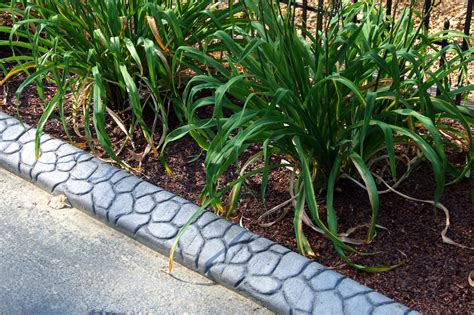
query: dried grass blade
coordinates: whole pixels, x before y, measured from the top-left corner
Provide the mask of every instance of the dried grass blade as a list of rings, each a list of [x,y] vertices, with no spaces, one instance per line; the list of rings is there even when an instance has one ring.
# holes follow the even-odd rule
[[[156,41],[160,47],[165,53],[169,53],[170,51],[163,43],[163,42],[159,34],[155,19],[155,18],[151,16],[147,16],[147,21],[149,26]]]

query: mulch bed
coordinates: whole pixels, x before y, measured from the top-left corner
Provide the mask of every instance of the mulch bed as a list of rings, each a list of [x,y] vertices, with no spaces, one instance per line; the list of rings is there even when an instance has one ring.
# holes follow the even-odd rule
[[[371,265],[389,265],[404,262],[403,266],[392,271],[374,274],[358,272],[343,264],[326,238],[308,229],[306,233],[316,253],[316,260],[408,306],[425,313],[442,314],[454,313],[459,314],[474,312],[473,289],[468,282],[468,274],[474,267],[474,257],[471,251],[442,243],[440,235],[445,220],[442,211],[435,215],[433,206],[404,199],[394,194],[382,195],[379,223],[388,230],[380,229],[372,245],[361,247],[361,251],[378,253],[373,256],[365,257],[351,256],[355,261]],[[166,173],[160,161],[152,157],[147,157],[139,174],[143,178],[182,197],[197,203],[198,196],[204,184],[205,174],[203,166],[204,154],[191,164],[189,160],[202,153],[192,139],[185,138],[171,144],[166,151],[166,156],[175,174],[174,179]],[[296,251],[291,208],[285,218],[267,229],[261,226],[258,217],[268,209],[290,198],[287,192],[289,173],[286,169],[272,172],[268,190],[266,208],[256,196],[260,196],[259,177],[247,182],[234,220],[250,230]],[[469,246],[474,246],[474,213],[470,197],[473,186],[472,178],[455,186],[447,186],[441,202],[450,210],[451,224],[448,236],[459,242]],[[335,201],[341,232],[368,221],[370,208],[365,191],[348,181],[341,181]],[[422,199],[432,199],[435,185],[430,165],[424,162],[400,188],[400,192]],[[41,102],[36,95],[34,86],[30,86],[24,93],[18,108],[21,120],[35,126],[42,112]],[[18,113],[14,93],[23,78],[16,78],[0,89],[0,110],[14,116]],[[61,122],[53,118],[46,124],[45,131],[57,137],[66,139]],[[127,150],[122,157],[131,164],[137,165],[136,154]],[[110,125],[110,132],[114,142],[119,141],[121,132]],[[452,152],[450,158],[461,161],[465,153]],[[79,147],[84,148],[84,140],[78,137],[73,139]],[[145,144],[137,138],[137,151],[143,150]],[[55,88],[49,87],[46,92],[51,93]],[[363,237],[363,230],[357,236]]]
[[[424,313],[433,314],[474,314],[474,288],[468,284],[468,274],[474,267],[474,257],[472,251],[442,243],[440,233],[444,226],[445,219],[442,212],[435,213],[432,205],[406,200],[395,194],[386,194],[380,197],[380,211],[379,224],[388,230],[379,229],[374,242],[368,246],[360,247],[361,251],[378,253],[368,257],[349,256],[356,261],[368,265],[388,265],[404,262],[403,266],[389,272],[371,274],[358,272],[343,264],[326,238],[306,228],[305,232],[316,253],[316,260],[406,305]],[[169,145],[166,152],[166,157],[176,176],[171,178],[165,171],[161,162],[150,156],[145,159],[142,170],[137,175],[188,200],[198,203],[198,196],[205,182],[205,172],[203,167],[204,155],[192,139],[186,137]],[[267,228],[261,226],[258,217],[268,209],[289,199],[288,190],[289,171],[285,170],[272,171],[267,193],[267,202],[264,206],[260,199],[260,182],[258,177],[247,182],[234,221],[257,233],[296,251],[291,208],[283,220]],[[473,176],[456,186],[447,186],[441,202],[450,210],[451,224],[448,236],[467,246],[474,246],[474,210],[470,195],[474,188]],[[348,181],[343,180],[339,184],[335,202],[341,232],[368,221],[370,208],[365,191]],[[432,199],[435,184],[430,165],[424,162],[399,188],[401,192],[420,199]],[[36,125],[42,112],[42,104],[36,94],[34,86],[29,86],[24,93],[18,108],[21,119],[32,126]],[[0,110],[14,116],[18,113],[14,93],[23,80],[19,77],[9,80],[8,85],[0,87]],[[448,11],[455,12],[464,6],[464,1],[456,0],[448,6],[439,5],[432,16],[435,25],[441,25]],[[66,139],[61,122],[53,118],[45,125],[45,132],[59,138]],[[131,165],[137,166],[136,154],[127,149],[122,157]],[[113,126],[109,126],[110,135],[115,143],[121,141],[121,131]],[[450,152],[450,159],[462,161],[465,152]],[[138,135],[135,144],[138,152],[142,152],[145,145]],[[76,137],[72,141],[80,147],[87,149],[83,139]],[[459,23],[462,19],[456,14],[454,28],[460,29]],[[55,90],[52,86],[47,88],[47,97]],[[363,229],[353,237],[363,237]],[[200,154],[199,158],[192,163],[188,162]],[[0,57],[9,53],[1,50]],[[104,153],[96,146],[99,155]]]

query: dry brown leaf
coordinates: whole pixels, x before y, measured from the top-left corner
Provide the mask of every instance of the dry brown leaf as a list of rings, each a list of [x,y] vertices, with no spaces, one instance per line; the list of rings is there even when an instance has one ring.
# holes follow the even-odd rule
[[[48,206],[54,209],[61,209],[71,207],[71,206],[68,202],[67,197],[64,195],[59,195],[51,197],[48,203]]]

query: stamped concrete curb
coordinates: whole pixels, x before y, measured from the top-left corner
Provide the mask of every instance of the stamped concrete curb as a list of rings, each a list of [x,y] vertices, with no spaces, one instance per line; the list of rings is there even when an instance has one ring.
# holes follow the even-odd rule
[[[340,274],[306,258],[286,248],[227,221],[211,212],[204,212],[191,225],[180,240],[175,259],[184,265],[236,291],[253,299],[277,313],[352,314],[416,314],[418,313]],[[199,207],[192,203],[93,157],[87,153],[64,142],[44,134],[41,138],[41,157],[35,161],[34,150],[35,129],[21,124],[18,120],[0,112],[0,166],[54,194],[65,194],[73,206],[82,210],[163,254],[167,255],[179,230]]]

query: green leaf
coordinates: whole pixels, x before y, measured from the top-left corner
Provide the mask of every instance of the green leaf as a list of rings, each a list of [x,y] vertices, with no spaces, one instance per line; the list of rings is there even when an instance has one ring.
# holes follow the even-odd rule
[[[375,233],[378,216],[379,205],[378,190],[376,184],[372,175],[370,171],[367,167],[361,156],[354,152],[348,154],[354,164],[359,174],[363,180],[365,184],[371,205],[372,212],[370,225],[367,237],[367,242],[370,243],[373,239]]]

